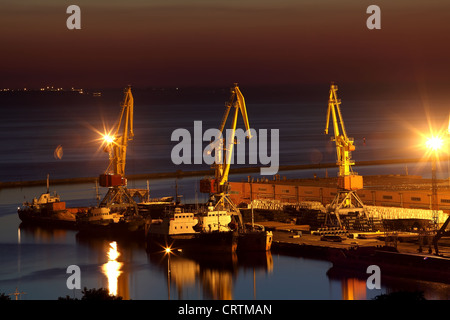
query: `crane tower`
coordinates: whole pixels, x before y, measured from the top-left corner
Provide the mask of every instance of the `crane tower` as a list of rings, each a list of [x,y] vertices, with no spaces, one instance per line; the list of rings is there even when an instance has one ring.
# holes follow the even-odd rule
[[[106,144],[104,151],[109,153],[109,164],[105,172],[99,176],[99,182],[100,186],[109,188],[107,193],[100,204],[100,207],[109,207],[121,211],[130,209],[136,213],[139,211],[136,203],[133,199],[133,193],[139,193],[139,197],[144,197],[141,190],[131,190],[127,189],[127,181],[125,177],[125,170],[128,142],[133,139],[134,135],[133,128],[133,116],[134,100],[131,91],[131,87],[127,87],[124,91],[124,98],[121,107],[121,111],[117,125],[110,134],[104,135],[104,140]]]
[[[210,199],[215,203],[215,207],[230,207],[231,211],[238,217],[239,223],[242,226],[242,218],[239,210],[229,197],[229,190],[228,179],[234,145],[236,142],[233,138],[235,134],[239,112],[241,113],[245,126],[248,140],[252,138],[248,119],[245,101],[244,97],[239,88],[236,82],[230,91],[230,97],[229,101],[225,103],[225,109],[219,129],[222,134],[222,138],[215,141],[210,145],[210,149],[215,149],[215,162],[213,166],[215,173],[214,179],[205,178],[200,181],[200,192],[210,194]],[[231,141],[226,141],[223,136],[225,126],[231,109],[235,109],[233,115],[230,128],[231,132]]]
[[[355,163],[351,158],[351,152],[355,150],[354,139],[347,136],[347,134],[340,108],[341,100],[337,98],[337,94],[338,86],[331,82],[328,105],[325,133],[327,136],[329,129],[329,124],[331,119],[333,123],[334,136],[330,139],[336,143],[337,163],[339,169],[337,183],[338,190],[336,196],[330,205],[325,220],[326,224],[330,213],[334,213],[340,227],[342,227],[342,223],[339,215],[346,214],[350,212],[357,212],[365,216],[364,207],[363,203],[355,191],[363,188],[363,177],[352,171],[352,167]]]

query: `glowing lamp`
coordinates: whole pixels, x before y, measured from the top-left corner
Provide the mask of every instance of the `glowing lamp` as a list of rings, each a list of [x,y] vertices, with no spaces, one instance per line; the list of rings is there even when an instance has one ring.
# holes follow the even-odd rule
[[[442,138],[438,137],[431,137],[429,138],[428,139],[426,143],[427,147],[427,148],[432,149],[430,150],[436,151],[442,148],[443,144],[443,142]]]
[[[110,134],[106,134],[102,136],[104,137],[103,138],[105,142],[109,144],[114,142],[114,137],[109,135]]]

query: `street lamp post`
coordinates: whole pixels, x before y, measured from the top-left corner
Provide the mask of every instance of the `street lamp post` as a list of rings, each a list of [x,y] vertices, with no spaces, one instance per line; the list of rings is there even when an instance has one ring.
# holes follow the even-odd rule
[[[437,227],[438,207],[437,186],[436,169],[437,157],[435,151],[432,156],[432,206],[433,218],[433,222]]]
[[[437,182],[436,174],[437,168],[437,161],[438,151],[442,148],[443,144],[443,139],[437,135],[436,137],[432,137],[427,140],[427,147],[431,150],[432,180],[432,185],[431,189],[432,193],[431,206],[433,218],[433,222],[436,229],[438,225],[438,211]]]

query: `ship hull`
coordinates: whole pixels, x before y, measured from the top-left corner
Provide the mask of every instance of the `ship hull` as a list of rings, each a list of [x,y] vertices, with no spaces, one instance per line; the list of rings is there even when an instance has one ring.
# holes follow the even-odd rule
[[[209,253],[213,254],[218,253],[231,253],[236,252],[238,244],[238,236],[236,232],[230,232],[206,232],[169,235],[152,233],[148,233],[146,243],[147,252],[162,252],[166,248],[170,248],[173,250],[180,250],[195,253]]]
[[[57,211],[39,210],[41,211],[26,208],[26,209],[18,209],[18,215],[22,223],[26,224],[43,226],[76,229],[76,215],[68,210]]]
[[[79,236],[87,236],[108,237],[125,238],[129,240],[141,240],[145,239],[145,235],[148,229],[149,223],[148,219],[140,218],[131,218],[131,219],[115,222],[106,219],[99,221],[77,221],[77,227]]]
[[[239,233],[238,244],[237,250],[240,252],[259,251],[270,251],[271,249],[273,238],[272,232],[260,231],[244,231],[246,232]]]

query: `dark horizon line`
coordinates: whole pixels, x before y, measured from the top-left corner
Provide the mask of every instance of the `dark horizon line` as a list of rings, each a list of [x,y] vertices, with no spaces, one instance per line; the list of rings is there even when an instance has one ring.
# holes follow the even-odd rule
[[[365,99],[369,96],[375,99],[381,99],[390,97],[395,98],[401,98],[406,96],[413,99],[422,99],[423,92],[426,92],[429,98],[448,99],[448,88],[450,84],[441,82],[437,83],[427,83],[425,86],[416,82],[402,82],[394,84],[388,81],[384,82],[375,81],[371,83],[363,82],[351,82],[345,81],[329,81],[305,83],[273,84],[256,84],[238,83],[239,87],[250,97],[263,99],[266,97],[274,99],[300,97],[304,98],[318,94],[322,95],[327,93],[332,82],[336,83],[342,93],[346,98],[357,99]],[[204,94],[205,98],[211,95],[227,95],[235,83],[231,83],[226,85],[165,85],[161,86],[149,85],[141,85],[131,86],[137,93],[166,96],[172,96],[182,98],[188,98],[192,95]],[[0,96],[6,96],[10,94],[41,93],[46,94],[69,93],[78,93],[78,90],[83,90],[83,96],[93,95],[96,91],[106,95],[120,93],[131,84],[126,84],[122,86],[109,86],[101,87],[89,86],[85,87],[75,86],[71,86],[67,87],[46,85],[35,88],[31,87],[10,88],[0,87]],[[48,87],[51,88],[62,88],[63,91],[41,90]]]
[[[336,79],[336,80],[317,81],[311,82],[286,83],[262,84],[239,82],[239,81],[221,84],[182,84],[178,85],[174,84],[163,84],[159,85],[149,84],[142,85],[142,84],[135,85],[126,82],[122,85],[108,85],[104,86],[86,85],[60,85],[48,84],[37,86],[28,86],[24,85],[20,86],[0,86],[0,92],[5,92],[6,88],[12,91],[42,91],[43,88],[61,88],[65,91],[71,91],[73,87],[76,90],[80,89],[87,90],[112,90],[123,89],[129,86],[133,88],[141,90],[158,89],[213,89],[230,88],[236,83],[240,86],[244,86],[248,88],[280,88],[305,87],[328,86],[333,82],[338,85],[351,87],[356,86],[382,86],[389,87],[394,84],[400,88],[404,87],[417,86],[417,81],[415,80],[399,82],[395,81],[393,83],[389,81],[349,81]],[[430,83],[431,85],[448,86],[450,83]],[[52,90],[43,90],[47,92]]]

